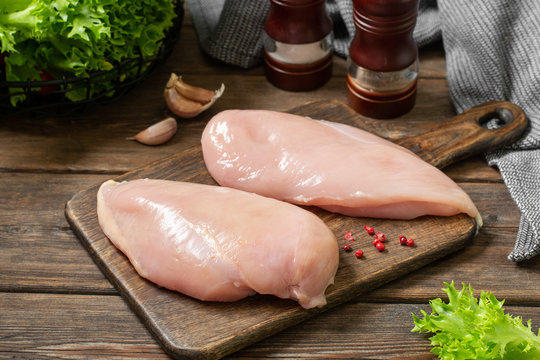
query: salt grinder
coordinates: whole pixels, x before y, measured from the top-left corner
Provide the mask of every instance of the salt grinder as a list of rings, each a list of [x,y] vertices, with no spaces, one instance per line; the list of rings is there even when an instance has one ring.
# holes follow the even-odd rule
[[[325,84],[330,78],[332,74],[333,39],[332,22],[325,10],[325,0],[270,0],[271,5],[269,14],[265,22],[263,37],[266,78],[277,87],[292,91],[303,91],[315,89]]]
[[[380,119],[397,117],[410,111],[415,105],[417,77],[419,69],[418,58],[418,49],[412,35],[416,22],[418,10],[418,0],[353,0],[353,14],[356,32],[349,49],[347,84],[348,92],[348,98],[350,106],[362,115]]]

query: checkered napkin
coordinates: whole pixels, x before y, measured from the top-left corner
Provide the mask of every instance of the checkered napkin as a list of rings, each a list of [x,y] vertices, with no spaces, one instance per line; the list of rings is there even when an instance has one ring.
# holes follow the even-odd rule
[[[522,139],[508,148],[486,154],[489,165],[498,167],[506,184],[522,215],[515,247],[508,257],[512,261],[519,262],[540,254],[540,0],[420,0],[418,20],[414,35],[419,47],[442,39],[445,51],[450,94],[457,112],[461,112],[475,105],[492,100],[508,100],[522,107],[531,122],[531,127]],[[210,56],[228,63],[247,68],[260,63],[262,59],[261,31],[270,6],[269,0],[186,0],[202,47]],[[334,23],[335,53],[345,58],[348,53],[348,46],[354,34],[351,0],[327,0],[327,10]]]

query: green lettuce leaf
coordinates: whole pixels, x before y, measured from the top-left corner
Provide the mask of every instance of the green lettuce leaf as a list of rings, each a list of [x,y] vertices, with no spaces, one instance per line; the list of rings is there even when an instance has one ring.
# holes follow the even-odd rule
[[[461,291],[457,291],[453,282],[441,289],[448,295],[448,304],[439,298],[429,302],[433,312],[429,315],[421,309],[422,319],[412,314],[414,325],[413,332],[428,332],[436,334],[430,337],[433,347],[432,352],[444,360],[475,359],[500,359],[517,360],[540,359],[540,338],[532,332],[530,319],[524,326],[521,317],[514,317],[509,314],[505,314],[503,308],[504,301],[498,301],[492,293],[482,291],[478,300],[473,295],[474,289],[470,286],[463,286]]]

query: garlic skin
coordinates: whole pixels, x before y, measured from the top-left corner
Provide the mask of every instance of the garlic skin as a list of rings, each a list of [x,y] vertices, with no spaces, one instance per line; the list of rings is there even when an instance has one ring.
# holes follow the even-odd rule
[[[172,138],[177,131],[177,122],[175,118],[169,117],[156,123],[143,130],[134,136],[126,139],[129,140],[135,140],[142,144],[149,145],[160,145],[166,142]]]
[[[192,118],[211,107],[223,93],[225,89],[225,85],[222,83],[220,88],[214,91],[209,90],[191,85],[184,82],[181,76],[178,76],[174,73],[172,73],[165,87],[164,94],[165,100],[170,111],[177,116],[183,118]]]

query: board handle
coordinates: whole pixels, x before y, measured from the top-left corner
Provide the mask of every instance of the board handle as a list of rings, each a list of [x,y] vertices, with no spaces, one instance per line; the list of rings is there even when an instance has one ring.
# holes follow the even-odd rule
[[[396,140],[396,143],[416,153],[429,163],[439,168],[443,168],[453,163],[473,155],[495,150],[518,140],[528,127],[528,121],[522,109],[515,104],[505,101],[490,101],[471,108],[430,131],[414,136]],[[486,124],[492,119],[497,119],[497,129],[487,129]]]

